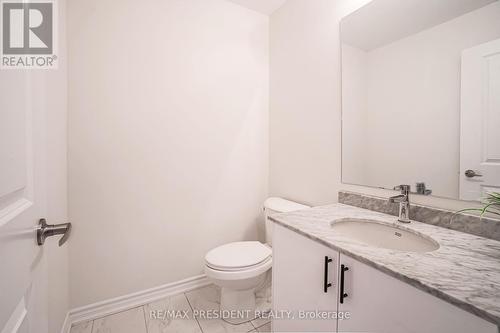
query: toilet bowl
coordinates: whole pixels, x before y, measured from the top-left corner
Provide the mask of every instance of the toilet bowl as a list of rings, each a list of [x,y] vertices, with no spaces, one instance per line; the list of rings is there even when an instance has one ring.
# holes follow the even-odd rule
[[[205,257],[205,272],[207,276],[213,283],[221,288],[220,310],[223,311],[224,319],[233,324],[239,324],[255,318],[255,292],[265,282],[266,276],[272,265],[272,252],[271,248],[272,240],[272,223],[269,219],[269,215],[276,213],[289,212],[310,207],[280,198],[268,198],[264,204],[267,245],[257,241],[234,242],[217,247],[208,252]]]
[[[241,323],[255,318],[255,289],[264,283],[267,271],[272,267],[272,252],[269,247],[259,242],[240,242],[230,243],[211,250],[206,256],[205,274],[211,279],[214,284],[218,285],[221,289],[220,310],[227,312],[224,319],[233,324]],[[231,311],[230,317],[226,315]]]

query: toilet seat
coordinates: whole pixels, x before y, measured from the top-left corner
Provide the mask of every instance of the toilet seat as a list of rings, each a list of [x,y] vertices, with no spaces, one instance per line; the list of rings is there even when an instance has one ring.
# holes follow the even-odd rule
[[[239,271],[251,269],[264,263],[271,258],[272,252],[268,246],[256,241],[247,241],[245,242],[236,242],[223,245],[209,251],[205,257],[206,265],[215,270],[224,271]]]
[[[257,265],[252,266],[248,268],[239,269],[231,270],[218,270],[206,265],[205,270],[206,275],[211,278],[216,280],[229,281],[234,281],[250,279],[254,278],[264,273],[270,269],[272,265],[272,257],[269,257],[267,260]]]
[[[221,280],[239,280],[248,279],[256,277],[270,269],[272,265],[272,252],[269,247],[259,242],[252,241],[246,242],[237,242],[223,245],[210,251],[205,258],[205,271],[208,276],[214,279]]]

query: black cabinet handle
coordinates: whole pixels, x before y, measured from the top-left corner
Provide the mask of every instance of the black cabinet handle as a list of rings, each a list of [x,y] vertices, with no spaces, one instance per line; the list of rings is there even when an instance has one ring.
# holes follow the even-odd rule
[[[332,259],[327,256],[325,256],[324,259],[324,293],[326,293],[328,292],[328,288],[332,286],[332,284],[328,282],[328,269],[329,263],[333,261]]]
[[[348,297],[348,294],[344,292],[344,275],[345,271],[348,271],[349,269],[348,267],[342,264],[341,267],[340,286],[340,304],[343,304],[344,302],[344,298]]]

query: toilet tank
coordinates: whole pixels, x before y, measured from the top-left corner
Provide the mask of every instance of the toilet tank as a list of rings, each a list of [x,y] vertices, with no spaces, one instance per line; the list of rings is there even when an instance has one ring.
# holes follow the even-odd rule
[[[304,205],[299,203],[276,197],[272,197],[267,199],[264,203],[265,223],[266,243],[272,247],[272,226],[273,222],[269,220],[269,216],[275,214],[279,213],[283,213],[290,212],[310,208],[310,206]]]

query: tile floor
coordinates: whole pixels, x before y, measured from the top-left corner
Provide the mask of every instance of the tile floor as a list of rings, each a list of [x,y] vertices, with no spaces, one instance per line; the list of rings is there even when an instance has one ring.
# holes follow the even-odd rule
[[[91,321],[83,322],[72,326],[70,333],[171,333],[175,332],[190,333],[259,332],[271,332],[271,324],[269,320],[259,318],[237,325],[232,325],[221,319],[204,319],[199,317],[193,318],[192,311],[197,310],[219,310],[220,290],[216,285],[211,285],[197,289],[125,311]],[[262,288],[256,292],[257,310],[263,312],[271,310],[271,281],[270,275]],[[150,315],[155,313],[160,315],[168,310],[186,311],[189,318],[160,318],[156,319]]]

